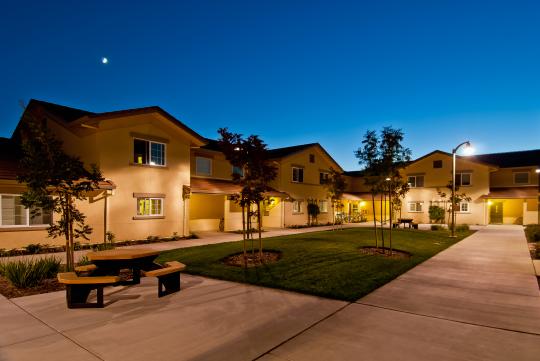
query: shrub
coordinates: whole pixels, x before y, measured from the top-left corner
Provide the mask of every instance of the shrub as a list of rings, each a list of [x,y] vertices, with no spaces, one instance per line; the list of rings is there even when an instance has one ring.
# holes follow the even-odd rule
[[[38,243],[36,244],[29,244],[25,247],[24,247],[29,254],[37,254],[41,252],[42,248],[42,246]]]
[[[443,222],[445,217],[445,212],[443,208],[438,206],[430,206],[429,209],[429,217],[430,221],[437,222]]]
[[[158,240],[159,238],[158,236],[150,235],[147,237],[147,241],[152,242],[154,242]]]
[[[53,256],[36,259],[25,259],[0,263],[0,273],[9,280],[12,285],[19,288],[25,288],[37,286],[42,280],[55,277],[60,268],[60,259]]]
[[[525,232],[528,242],[540,242],[540,225],[536,224],[531,224],[533,225],[527,225],[525,228]]]
[[[115,247],[116,246],[112,243],[102,243],[100,244],[96,244],[92,247],[94,251],[100,251],[114,249]]]
[[[470,229],[468,224],[459,224],[458,226],[457,224],[455,228],[456,232],[465,232],[470,230],[468,229]]]
[[[434,231],[438,231],[443,229],[443,227],[442,226],[433,224],[432,226],[431,224],[431,230]]]
[[[78,266],[82,266],[92,264],[92,261],[86,256],[82,256],[77,263]]]
[[[109,243],[114,243],[115,239],[115,236],[113,232],[109,231],[107,231],[106,234],[106,238]]]

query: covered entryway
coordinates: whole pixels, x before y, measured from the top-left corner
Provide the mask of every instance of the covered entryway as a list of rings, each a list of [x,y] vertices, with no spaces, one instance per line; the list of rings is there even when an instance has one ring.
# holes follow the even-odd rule
[[[503,222],[503,208],[504,204],[503,201],[488,201],[488,205],[491,207],[489,208],[490,214],[490,218],[489,223],[492,224],[502,224]]]
[[[523,225],[536,223],[538,219],[538,204],[536,187],[517,187],[515,188],[492,188],[489,194],[482,197],[486,202],[486,223],[491,224],[510,224]]]

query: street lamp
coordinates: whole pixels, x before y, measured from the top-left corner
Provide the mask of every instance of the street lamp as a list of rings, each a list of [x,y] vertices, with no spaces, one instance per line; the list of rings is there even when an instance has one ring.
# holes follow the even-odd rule
[[[464,146],[464,150],[468,156],[473,153],[473,149],[469,140],[461,143],[452,150],[452,184],[451,207],[451,214],[452,218],[451,229],[451,236],[449,237],[455,238],[455,193],[456,173],[455,175],[456,169],[456,153],[460,147]]]
[[[537,184],[538,188],[537,203],[537,208],[538,224],[540,224],[540,168],[537,168],[535,171],[537,175]]]

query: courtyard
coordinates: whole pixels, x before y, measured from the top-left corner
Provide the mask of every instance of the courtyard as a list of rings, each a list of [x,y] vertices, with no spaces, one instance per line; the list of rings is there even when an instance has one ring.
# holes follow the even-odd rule
[[[444,250],[383,286],[355,301],[349,302],[192,275],[182,275],[182,291],[158,300],[154,283],[145,277],[139,286],[124,289],[110,288],[106,295],[107,306],[103,309],[66,309],[64,291],[12,299],[0,298],[2,334],[0,356],[1,360],[35,360],[37,354],[41,359],[118,360],[342,360],[363,358],[373,360],[451,360],[474,359],[505,360],[511,359],[536,360],[540,351],[540,294],[522,228],[518,226],[488,226]],[[175,255],[174,251],[162,257]]]

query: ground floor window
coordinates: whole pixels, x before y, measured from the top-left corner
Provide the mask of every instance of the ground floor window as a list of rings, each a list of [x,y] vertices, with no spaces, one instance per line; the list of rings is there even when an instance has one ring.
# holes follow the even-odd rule
[[[423,210],[423,202],[419,202],[415,201],[417,202],[408,202],[408,211],[411,212],[422,212]]]
[[[163,198],[137,198],[137,216],[163,216]]]
[[[327,213],[328,211],[328,201],[326,200],[319,200],[319,211],[322,213]]]
[[[37,226],[50,225],[52,221],[51,212],[36,208],[29,209],[24,207],[21,201],[21,195],[4,194],[0,194],[0,227],[21,226]]]
[[[459,205],[459,212],[464,213],[469,213],[470,211],[470,207],[468,202],[461,202]]]
[[[302,202],[300,201],[294,201],[293,204],[293,213],[301,213],[302,211]]]

